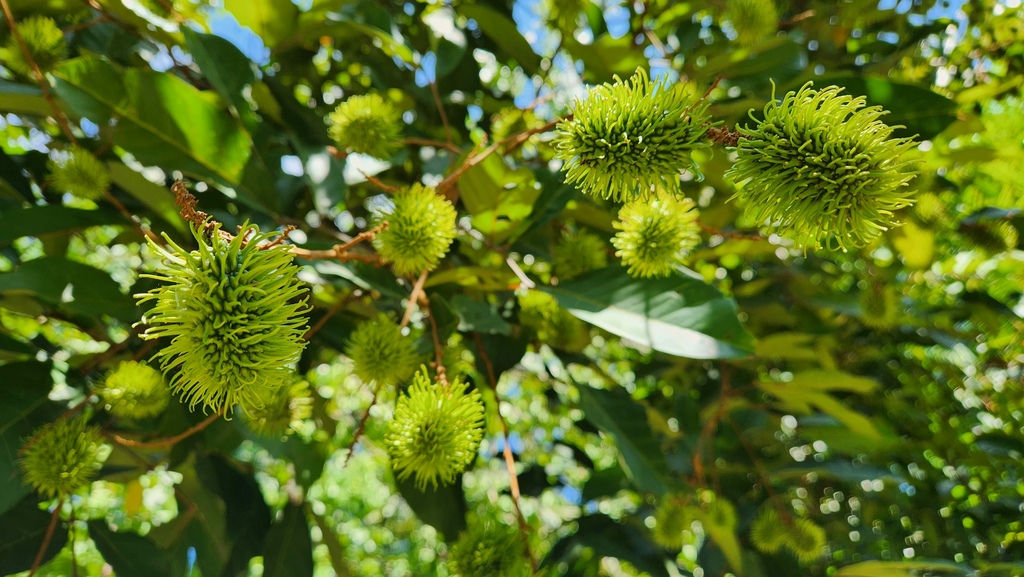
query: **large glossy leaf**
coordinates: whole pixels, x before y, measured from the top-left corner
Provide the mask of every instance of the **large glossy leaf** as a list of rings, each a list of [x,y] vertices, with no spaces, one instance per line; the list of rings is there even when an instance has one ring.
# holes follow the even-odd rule
[[[75,313],[97,317],[105,314],[127,322],[137,320],[136,306],[132,298],[121,293],[120,287],[106,272],[81,263],[57,257],[44,257],[25,262],[12,271],[0,274],[0,297],[26,294]]]
[[[113,569],[119,577],[171,577],[170,556],[152,540],[131,532],[116,532],[109,529],[104,521],[92,521],[88,524],[90,536],[104,559]]]
[[[310,532],[303,506],[299,504],[288,504],[284,509],[281,520],[272,526],[267,534],[264,556],[264,577],[313,577],[313,556]]]
[[[846,93],[865,96],[869,105],[879,105],[890,113],[881,119],[889,125],[902,125],[906,127],[893,133],[897,136],[907,136],[918,135],[918,139],[930,139],[935,137],[956,120],[958,105],[955,101],[934,92],[923,86],[897,82],[882,78],[832,77],[815,83],[821,86],[832,84],[846,88]]]
[[[60,408],[47,397],[52,389],[51,365],[27,360],[0,366],[0,512],[5,511],[30,492],[30,488],[21,482],[21,472],[17,465],[18,452],[24,441],[30,438],[34,430],[59,414]]]
[[[186,232],[186,227],[183,219],[179,216],[178,209],[173,200],[173,194],[166,188],[160,186],[148,180],[140,173],[119,162],[109,162],[107,166],[112,182],[150,209],[157,216],[165,223],[181,232]]]
[[[217,91],[241,113],[251,111],[243,95],[244,88],[256,81],[251,61],[240,50],[227,40],[217,35],[200,33],[187,28],[184,31],[186,45],[199,68]]]
[[[172,74],[136,69],[121,70],[102,57],[85,56],[63,62],[52,72],[57,79],[55,90],[74,113],[101,124],[112,118],[117,118],[117,126],[113,133],[115,142],[133,154],[142,163],[180,170],[203,177],[211,177],[230,184],[239,184],[251,152],[248,138],[232,117],[205,94]]]
[[[614,334],[666,354],[697,359],[735,358],[749,356],[753,349],[753,338],[738,320],[736,303],[689,271],[663,279],[636,279],[628,275],[623,267],[612,266],[587,273],[570,281],[542,289],[556,297],[561,305],[579,318]]]
[[[38,206],[18,210],[6,211],[0,215],[0,245],[6,245],[18,238],[29,236],[39,236],[56,233],[70,234],[94,226],[113,224],[128,224],[123,216],[116,211],[108,209],[87,210],[56,205]]]
[[[31,568],[35,558],[43,543],[53,515],[45,511],[40,510],[38,497],[31,495],[22,499],[0,516],[0,575],[8,575],[25,571]],[[45,562],[54,556],[61,550],[68,540],[67,530],[58,524],[40,561]]]
[[[646,409],[621,390],[604,391],[581,386],[579,390],[580,404],[586,419],[615,441],[620,457],[620,463],[630,480],[639,490],[653,493],[660,496],[669,490],[668,467],[658,440],[654,435],[648,422]]]
[[[465,172],[460,179],[461,200],[471,216],[474,228],[488,236],[495,242],[501,242],[508,238],[532,212],[534,204],[541,191],[535,184],[532,173],[526,168],[511,169],[499,156],[491,155],[485,160]]]
[[[475,20],[483,32],[509,55],[517,61],[529,75],[535,74],[540,64],[540,57],[534,52],[529,43],[517,29],[515,24],[511,18],[483,4],[459,3],[456,8],[457,12],[466,17]]]

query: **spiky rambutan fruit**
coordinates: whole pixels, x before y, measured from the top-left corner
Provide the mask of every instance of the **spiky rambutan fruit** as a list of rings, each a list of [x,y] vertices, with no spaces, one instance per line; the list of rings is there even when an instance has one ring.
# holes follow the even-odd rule
[[[254,433],[267,438],[279,437],[286,434],[295,426],[310,416],[312,411],[313,399],[307,383],[300,380],[291,385],[263,391],[258,394],[261,402],[257,405],[249,406],[243,403],[242,419]]]
[[[715,499],[709,502],[705,505],[704,512],[705,517],[710,524],[717,527],[735,528],[737,521],[737,515],[734,507],[730,501],[717,495]]]
[[[887,112],[876,106],[864,108],[865,98],[839,94],[843,90],[835,85],[816,91],[809,82],[796,92],[790,92],[779,102],[773,101],[765,107],[763,121],[751,116],[756,124],[738,128],[741,135],[736,150],[739,159],[726,174],[742,185],[735,196],[744,202],[747,216],[753,220],[777,227],[780,234],[789,236],[805,247],[819,248],[824,240],[828,248],[846,250],[863,246],[896,223],[894,212],[913,203],[906,187],[914,175],[906,153],[916,145],[911,138],[890,138],[894,129],[878,119]]]
[[[869,327],[877,329],[885,329],[892,328],[897,322],[899,315],[899,297],[892,287],[879,284],[873,284],[860,293],[860,299],[861,321]]]
[[[616,254],[628,268],[629,274],[635,277],[661,277],[670,275],[678,266],[682,265],[690,251],[700,242],[700,230],[697,220],[699,214],[692,200],[685,198],[675,198],[663,192],[650,199],[632,201],[619,210],[619,219],[612,225],[619,230],[611,241],[617,250]]]
[[[390,214],[379,213],[375,218],[375,225],[386,219],[388,227],[375,236],[373,243],[384,262],[390,263],[394,272],[399,275],[417,275],[426,270],[434,270],[447,253],[450,245],[456,235],[456,211],[450,202],[437,194],[434,188],[417,183],[411,187],[395,194],[393,198],[394,207]]]
[[[761,509],[751,524],[750,529],[750,539],[754,546],[763,553],[774,554],[781,550],[786,541],[786,532],[787,528],[778,512],[772,507],[768,506]]]
[[[525,561],[526,556],[522,538],[512,526],[491,521],[473,523],[461,533],[458,539],[451,548],[448,563],[451,573],[459,577],[527,577],[531,573]]]
[[[49,174],[47,178],[49,184],[53,189],[62,193],[67,192],[80,198],[96,201],[103,197],[110,185],[111,180],[107,169],[102,162],[86,149],[74,145],[68,151],[59,153],[48,161]]]
[[[103,382],[95,391],[106,404],[109,412],[121,418],[136,419],[148,418],[160,414],[168,405],[170,398],[170,391],[166,384],[160,371],[142,362],[132,361],[125,361],[120,363],[108,374]]]
[[[44,497],[51,498],[68,496],[89,484],[100,468],[105,452],[99,427],[90,426],[84,416],[78,415],[46,424],[37,430],[26,442],[19,464],[24,474],[25,481]]]
[[[666,549],[678,552],[683,547],[683,532],[690,528],[691,524],[694,519],[693,508],[686,505],[682,499],[669,495],[660,501],[654,515],[654,525],[652,529],[652,537],[655,542]]]
[[[560,278],[565,279],[571,278],[585,272],[607,266],[608,257],[604,240],[597,235],[584,231],[577,232],[566,232],[562,234],[554,255],[554,271]]]
[[[784,531],[784,546],[803,564],[809,564],[820,558],[827,540],[825,530],[809,519],[803,518],[793,519],[793,524]]]
[[[376,318],[362,322],[349,336],[345,350],[346,355],[353,360],[355,374],[366,383],[375,381],[380,386],[389,387],[402,382],[409,378],[417,368],[417,355],[411,338],[403,336],[400,326],[382,313]]]
[[[52,18],[41,16],[33,16],[17,23],[17,28],[26,47],[33,60],[42,72],[46,72],[50,70],[67,57],[68,45],[63,33]],[[34,73],[13,33],[10,33],[5,46],[7,56],[4,66],[21,75],[31,77]]]
[[[150,243],[165,259],[160,274],[141,275],[164,283],[148,293],[136,295],[140,303],[152,302],[153,306],[144,316],[142,322],[148,326],[142,337],[148,339],[169,338],[170,342],[158,353],[164,373],[172,373],[171,386],[192,409],[201,404],[205,410],[230,412],[237,403],[258,407],[268,392],[291,383],[293,366],[303,351],[307,292],[297,276],[298,270],[286,245],[261,247],[260,243],[275,236],[246,223],[234,239],[224,239],[218,222],[206,237],[203,226],[192,226],[192,232],[198,244],[198,251],[189,251],[179,246],[166,236],[167,248]]]
[[[337,106],[329,116],[330,123],[329,135],[339,148],[353,152],[366,154],[377,158],[388,159],[402,146],[402,122],[400,112],[378,94],[353,95]]]
[[[415,484],[421,490],[425,490],[428,484],[434,487],[451,484],[455,479],[475,458],[483,433],[484,408],[480,394],[476,389],[468,390],[468,384],[456,379],[447,384],[432,382],[425,367],[414,376],[412,385],[398,398],[393,419],[388,422],[385,443],[394,469],[400,481],[413,475]]]
[[[590,342],[590,335],[586,324],[561,307],[553,296],[538,290],[531,290],[517,296],[520,308],[519,319],[522,325],[534,331],[539,341],[557,349],[573,352],[581,350]]]
[[[726,5],[726,10],[723,17],[736,34],[735,40],[743,46],[753,46],[777,31],[779,17],[777,8],[773,0],[730,0]]]
[[[592,88],[585,99],[577,102],[573,117],[558,123],[555,141],[556,157],[564,161],[565,180],[589,195],[625,202],[648,196],[652,191],[660,189],[675,194],[679,189],[679,173],[684,170],[700,173],[692,157],[693,150],[711,145],[704,135],[712,125],[707,110],[709,103],[680,85],[669,86],[665,78],[653,82],[641,67],[626,83],[617,78],[615,84],[606,84]]]

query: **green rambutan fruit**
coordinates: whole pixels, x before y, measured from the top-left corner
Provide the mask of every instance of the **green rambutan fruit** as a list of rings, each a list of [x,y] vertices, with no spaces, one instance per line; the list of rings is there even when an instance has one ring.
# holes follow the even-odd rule
[[[385,263],[390,263],[394,272],[399,275],[416,275],[436,268],[447,253],[450,245],[456,236],[456,211],[450,202],[436,193],[435,189],[417,183],[393,196],[394,207],[390,214],[377,214],[374,221],[377,225],[386,220],[388,224],[387,228],[376,234],[373,244]]]
[[[525,559],[525,550],[522,539],[512,526],[491,521],[473,523],[464,530],[450,550],[448,566],[453,575],[460,577],[528,577],[531,573]]]
[[[89,426],[86,417],[79,415],[51,422],[38,429],[22,448],[23,457],[19,461],[26,482],[44,497],[51,498],[68,496],[89,485],[99,470],[106,453],[99,427]]]
[[[363,322],[349,335],[345,351],[346,355],[353,360],[355,374],[366,383],[374,382],[383,387],[394,386],[408,379],[417,368],[417,356],[412,339],[404,336],[399,325],[382,314],[375,318]]]
[[[645,197],[657,189],[677,193],[680,185],[679,173],[684,170],[700,173],[692,157],[693,150],[711,146],[705,136],[712,123],[707,111],[709,105],[701,96],[690,93],[683,85],[669,86],[664,78],[651,82],[646,71],[640,67],[628,82],[617,78],[615,84],[605,84],[592,88],[585,99],[577,102],[573,117],[558,123],[555,141],[556,157],[564,161],[565,180],[589,195],[626,202]]]
[[[554,348],[572,352],[581,350],[590,343],[590,334],[586,324],[558,305],[557,299],[547,293],[537,290],[530,290],[517,296],[520,308],[519,319],[522,325],[534,331],[539,341]]]
[[[745,203],[746,217],[778,228],[779,234],[790,236],[804,247],[819,248],[823,242],[830,248],[846,250],[863,246],[896,223],[895,212],[913,202],[905,188],[914,175],[910,168],[914,161],[904,157],[915,145],[911,138],[890,138],[894,129],[878,119],[887,112],[876,106],[864,108],[865,98],[840,94],[841,88],[834,86],[815,91],[808,82],[799,91],[787,93],[781,102],[772,101],[765,107],[763,121],[750,116],[756,124],[738,128],[741,137],[736,148],[738,159],[726,175],[742,185],[735,196]]]
[[[784,529],[784,547],[793,553],[801,564],[809,564],[820,558],[827,541],[825,530],[809,519],[803,518],[793,519],[793,524]]]
[[[337,106],[329,116],[330,123],[329,135],[340,149],[365,154],[382,159],[389,159],[402,145],[402,126],[401,113],[378,94],[353,95]]]
[[[892,287],[873,283],[868,289],[861,291],[860,298],[861,322],[869,327],[882,330],[892,328],[897,322],[900,314],[899,303],[899,296]]]
[[[159,415],[167,406],[170,399],[170,392],[160,371],[142,362],[132,361],[120,362],[108,375],[103,382],[95,391],[105,403],[108,411],[117,417],[131,419],[141,419]]]
[[[652,529],[652,538],[659,545],[666,549],[677,552],[681,549],[684,543],[683,532],[689,529],[694,519],[694,508],[686,505],[682,499],[674,496],[666,496],[659,503],[655,511],[654,518],[655,523]]]
[[[300,380],[290,386],[286,386],[259,392],[260,403],[249,407],[243,402],[242,418],[251,430],[258,435],[270,438],[281,437],[310,416],[312,412],[313,399],[307,383]]]
[[[774,0],[731,0],[726,4],[726,8],[723,18],[736,34],[736,39],[741,45],[748,46],[756,45],[766,37],[777,32],[779,16]]]
[[[72,146],[68,151],[58,153],[48,161],[49,174],[47,178],[49,184],[53,189],[62,193],[67,192],[77,197],[95,201],[101,199],[109,188],[111,180],[106,166],[89,151],[77,146]]]
[[[152,301],[154,306],[144,315],[142,322],[148,326],[142,337],[148,339],[169,338],[170,342],[157,355],[165,373],[172,374],[170,386],[193,409],[201,403],[205,410],[230,412],[236,404],[252,407],[260,406],[267,393],[292,382],[292,368],[305,346],[304,336],[307,294],[287,246],[280,245],[261,247],[260,243],[275,236],[246,223],[234,239],[225,239],[218,222],[205,237],[202,226],[192,226],[192,232],[198,243],[198,251],[189,251],[179,246],[166,236],[167,248],[150,243],[164,258],[161,274],[141,275],[164,283],[148,293],[136,295],[140,304]]]
[[[554,271],[561,279],[568,279],[588,271],[601,268],[607,265],[608,257],[604,240],[596,234],[584,231],[563,232],[554,254]]]
[[[414,376],[412,385],[399,397],[392,420],[388,422],[384,441],[399,481],[413,476],[417,488],[425,491],[428,484],[434,487],[451,484],[475,458],[483,433],[484,409],[480,393],[476,389],[468,390],[468,384],[456,379],[447,384],[433,382],[424,368]]]
[[[661,192],[654,198],[630,202],[619,210],[619,220],[612,225],[619,230],[611,241],[617,250],[616,254],[628,268],[629,274],[635,277],[666,277],[684,263],[687,255],[700,241],[700,228],[697,222],[699,214],[693,201],[687,198],[676,198]]]
[[[720,496],[716,496],[713,500],[707,503],[703,511],[706,519],[709,524],[718,527],[723,527],[731,529],[735,528],[737,524],[737,514],[733,505],[726,499]]]
[[[33,60],[42,72],[46,73],[67,57],[68,45],[63,33],[52,18],[44,16],[32,16],[17,23],[17,28],[26,47]],[[5,47],[7,54],[4,66],[21,75],[31,77],[35,74],[26,58],[21,46],[12,32],[8,37]]]
[[[772,507],[768,506],[762,508],[750,525],[750,539],[754,546],[763,553],[774,554],[780,551],[786,542],[786,526],[778,512]]]

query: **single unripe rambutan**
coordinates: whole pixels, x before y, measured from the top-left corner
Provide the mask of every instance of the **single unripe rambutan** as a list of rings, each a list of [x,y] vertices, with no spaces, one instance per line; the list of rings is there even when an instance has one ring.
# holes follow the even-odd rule
[[[142,321],[149,326],[142,336],[147,339],[170,338],[170,343],[158,353],[165,373],[174,372],[170,385],[192,409],[199,404],[212,411],[231,411],[234,405],[259,406],[267,392],[291,383],[293,366],[304,347],[306,294],[287,246],[277,245],[264,250],[259,243],[275,235],[262,233],[253,225],[243,224],[238,236],[228,240],[222,237],[219,222],[205,238],[202,227],[191,227],[199,250],[189,251],[177,245],[167,235],[168,249],[150,243],[165,258],[160,275],[142,275],[165,283],[147,293],[136,295],[140,303],[154,302]]]
[[[42,72],[46,72],[52,69],[61,61],[67,57],[68,45],[63,33],[52,18],[41,16],[33,16],[17,23],[17,28],[26,47],[33,60]],[[7,55],[4,65],[11,70],[24,76],[32,77],[34,73],[29,63],[25,58],[23,50],[12,33],[8,37],[5,47]]]
[[[522,325],[534,331],[539,341],[554,348],[572,352],[582,350],[590,341],[589,331],[586,324],[561,307],[553,296],[538,290],[531,290],[517,296],[520,308],[519,319]]]
[[[378,214],[375,218],[376,225],[386,219],[388,227],[375,235],[373,243],[384,262],[391,264],[394,272],[399,275],[416,275],[436,268],[447,253],[450,245],[456,235],[456,211],[450,202],[437,194],[434,189],[417,183],[405,190],[397,193],[393,196],[394,207],[390,214]]]
[[[735,196],[744,202],[747,215],[753,220],[777,227],[780,234],[791,236],[801,245],[818,248],[824,240],[829,248],[849,249],[864,246],[897,222],[893,213],[913,202],[904,187],[913,177],[910,167],[913,162],[903,157],[916,144],[909,138],[890,138],[894,129],[878,119],[886,113],[878,106],[865,108],[865,98],[840,94],[841,88],[834,86],[815,91],[808,82],[799,91],[787,93],[781,102],[771,102],[764,109],[764,121],[753,118],[756,124],[739,128],[738,159],[726,175],[743,184]]]
[[[679,199],[663,193],[653,198],[631,202],[622,207],[619,212],[619,220],[612,225],[620,231],[611,240],[617,250],[616,254],[628,268],[629,274],[635,277],[660,277],[667,276],[684,263],[687,255],[700,241],[700,230],[697,219],[699,215],[692,200],[685,198]]]
[[[353,95],[337,106],[329,116],[330,122],[329,135],[341,149],[364,154],[383,159],[389,158],[401,147],[402,131],[401,113],[377,94]]]
[[[794,554],[800,563],[805,564],[811,563],[820,558],[827,540],[825,530],[809,519],[803,518],[793,519],[793,524],[785,530],[785,547]]]
[[[290,385],[259,392],[260,401],[258,405],[248,406],[243,402],[242,406],[243,410],[242,418],[253,432],[264,437],[279,437],[286,434],[295,426],[300,423],[311,415],[313,400],[308,385],[303,380]]]
[[[655,523],[652,529],[652,537],[655,542],[666,549],[678,552],[683,547],[683,532],[689,529],[694,519],[694,509],[686,505],[682,499],[673,496],[669,496],[661,500],[655,511],[654,518]]]
[[[584,231],[563,233],[554,253],[554,272],[562,279],[569,279],[585,272],[607,266],[608,257],[605,244],[602,238],[592,233]]]
[[[669,86],[664,78],[652,82],[641,67],[627,83],[620,80],[592,88],[585,99],[577,102],[573,118],[559,123],[555,140],[556,157],[564,161],[565,180],[589,195],[625,202],[648,196],[653,190],[665,190],[673,194],[679,190],[679,173],[684,170],[699,171],[691,156],[693,151],[711,145],[704,137],[712,124],[707,112],[708,103],[698,95],[691,94],[682,85]]]
[[[388,422],[385,443],[394,469],[400,481],[413,476],[417,487],[424,491],[428,484],[434,487],[451,484],[475,458],[483,433],[484,408],[480,394],[476,389],[468,391],[468,384],[456,379],[447,384],[432,382],[425,368],[414,376],[413,383],[404,394],[399,397],[392,420]]]
[[[899,298],[895,290],[888,286],[873,284],[860,293],[861,321],[867,326],[877,329],[889,329],[895,325],[899,317]]]
[[[144,363],[135,361],[120,362],[107,376],[96,392],[106,404],[109,412],[121,418],[136,419],[148,418],[160,414],[168,405],[170,398],[170,392],[160,372]]]
[[[382,313],[376,318],[362,322],[349,336],[345,350],[346,355],[353,360],[355,374],[366,383],[374,382],[383,387],[389,387],[402,382],[409,378],[417,368],[417,356],[412,340],[402,335],[401,328]]]
[[[461,533],[455,544],[451,547],[448,562],[449,568],[453,575],[460,577],[526,577],[532,573],[525,561],[525,550],[521,536],[510,526],[492,522],[478,522],[471,525]]]
[[[774,0],[730,0],[726,5],[726,10],[723,17],[736,34],[736,41],[745,46],[752,46],[758,43],[766,37],[776,32],[778,28],[778,12]]]
[[[773,507],[763,507],[750,526],[750,540],[758,550],[768,554],[774,554],[781,550],[786,540],[786,527],[778,512]]]
[[[706,504],[704,510],[704,514],[709,524],[718,527],[723,527],[731,529],[736,527],[737,521],[737,515],[734,507],[731,502],[720,496],[716,496],[715,499]]]
[[[104,450],[101,434],[98,427],[88,425],[86,417],[72,416],[44,425],[28,440],[22,450],[24,455],[18,463],[24,472],[24,479],[43,496],[49,498],[68,496],[87,486],[96,475],[102,463]]]
[[[104,164],[86,149],[74,145],[68,151],[59,153],[48,161],[49,174],[47,180],[52,188],[62,193],[67,192],[80,198],[96,201],[103,197],[110,185],[110,176]]]

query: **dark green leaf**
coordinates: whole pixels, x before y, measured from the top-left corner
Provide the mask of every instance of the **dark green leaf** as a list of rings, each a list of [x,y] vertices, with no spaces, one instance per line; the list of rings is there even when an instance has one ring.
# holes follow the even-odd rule
[[[174,204],[173,195],[169,190],[150,181],[138,172],[119,162],[109,162],[107,166],[112,182],[151,210],[164,223],[183,233],[187,231],[184,221],[179,215],[179,208]]]
[[[112,224],[129,224],[121,214],[111,209],[88,210],[55,205],[49,206],[38,206],[3,212],[0,216],[0,245],[8,244],[19,238],[27,236],[38,236],[55,233],[68,234],[74,233],[89,227]]]
[[[668,560],[653,544],[644,530],[631,523],[619,523],[602,514],[584,516],[577,520],[577,532],[557,542],[543,562],[543,566],[550,567],[563,562],[572,563],[582,555],[585,549],[592,549],[595,555],[595,562],[599,562],[602,557],[609,556],[629,561],[639,570],[647,573],[654,577],[669,577],[667,566]]]
[[[311,537],[303,506],[298,504],[289,504],[284,508],[282,519],[271,527],[266,536],[266,543],[264,549],[264,577],[313,577],[313,558]]]
[[[0,575],[9,575],[30,569],[38,552],[42,546],[53,515],[39,509],[39,499],[34,495],[28,495],[0,516]],[[59,553],[69,539],[67,529],[58,521],[42,559],[43,564]],[[7,494],[1,493],[1,501]]]
[[[584,413],[585,418],[614,440],[618,449],[622,468],[637,489],[661,496],[669,490],[668,467],[659,443],[651,430],[647,417],[646,409],[621,390],[606,391],[579,386],[580,406]]]
[[[0,79],[0,112],[44,116],[52,114],[53,110],[47,103],[38,87],[14,83],[9,81]]]
[[[126,532],[121,533],[110,530],[104,521],[89,521],[89,534],[104,559],[113,569],[119,577],[171,577],[171,560],[169,554],[153,541],[134,533]]]
[[[30,438],[34,430],[60,414],[60,407],[48,399],[52,386],[51,365],[34,361],[25,361],[0,365],[0,449],[0,512],[5,511],[30,492],[30,488],[21,482],[21,472],[17,465],[18,452],[25,441]]]
[[[438,530],[448,539],[453,539],[467,526],[465,517],[467,510],[462,485],[462,479],[461,474],[453,484],[441,486],[435,489],[428,487],[424,492],[416,488],[414,480],[410,478],[403,481],[396,479],[395,483],[398,490],[410,507],[422,521]]]
[[[906,127],[893,132],[895,136],[911,136],[916,135],[922,140],[934,138],[956,120],[958,104],[954,101],[919,85],[896,82],[881,78],[833,77],[816,82],[820,87],[832,84],[846,88],[846,92],[856,96],[861,95],[865,96],[869,105],[878,105],[890,112],[881,119],[888,125],[902,125]]]
[[[635,279],[627,274],[624,268],[613,266],[587,273],[557,286],[542,288],[558,299],[559,303],[577,317],[621,337],[670,355],[700,359],[748,357],[753,349],[753,338],[742,325],[737,316],[737,306],[734,300],[725,296],[689,271],[664,279]]]
[[[483,32],[509,55],[517,61],[529,75],[535,74],[540,64],[540,57],[534,52],[529,43],[517,29],[512,19],[494,9],[482,4],[459,3],[456,7],[457,12],[466,17],[475,20]]]
[[[458,317],[458,330],[462,332],[474,332],[509,335],[512,327],[486,302],[475,300],[464,294],[457,294],[451,300],[451,305]]]
[[[251,61],[229,41],[219,36],[197,32],[185,27],[184,32],[186,45],[200,69],[216,90],[240,112],[250,112],[249,106],[243,95],[246,86],[251,84],[256,80]]]
[[[44,257],[25,262],[13,271],[0,274],[0,299],[9,295],[28,294],[75,313],[97,317],[104,314],[129,322],[136,320],[138,316],[134,301],[128,296],[121,293],[120,287],[106,272],[78,262],[56,257]]]

